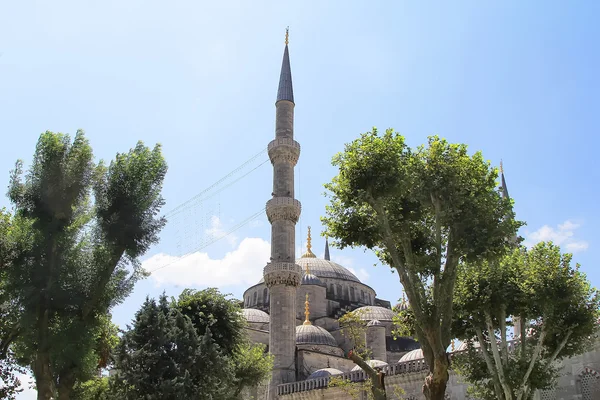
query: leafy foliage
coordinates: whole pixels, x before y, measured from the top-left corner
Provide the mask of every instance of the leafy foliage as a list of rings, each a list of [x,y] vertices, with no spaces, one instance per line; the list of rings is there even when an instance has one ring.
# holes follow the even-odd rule
[[[518,248],[498,262],[462,263],[456,289],[454,330],[459,337],[471,341],[468,351],[454,359],[457,370],[473,384],[474,394],[483,399],[529,399],[537,389],[547,389],[555,386],[558,372],[556,361],[582,353],[591,345],[597,334],[600,303],[599,295],[576,266],[571,265],[572,255],[561,253],[559,247],[550,243],[542,242],[530,249]],[[511,342],[507,334],[507,327],[517,322],[516,342]],[[477,352],[472,343],[473,339],[481,345]]]
[[[83,132],[78,131],[72,143],[68,135],[46,132],[39,138],[30,168],[25,173],[22,161],[18,161],[12,173],[8,196],[15,209],[8,237],[10,257],[2,258],[3,276],[1,295],[12,303],[10,317],[15,332],[10,343],[23,364],[31,367],[35,377],[39,398],[48,399],[57,393],[61,399],[68,399],[77,380],[86,381],[103,363],[99,344],[109,310],[126,298],[135,284],[144,274],[138,259],[157,238],[166,220],[157,216],[163,202],[160,192],[167,168],[158,145],[150,150],[140,142],[127,154],[118,154],[108,167],[94,163],[92,149]]]
[[[374,129],[347,145],[344,151],[333,158],[333,165],[339,168],[338,174],[327,186],[331,199],[324,219],[328,236],[335,238],[339,247],[365,247],[374,251],[380,260],[398,273],[415,317],[415,331],[431,370],[424,386],[424,393],[428,399],[442,399],[448,378],[448,362],[446,351],[451,339],[452,301],[459,260],[474,262],[500,257],[521,224],[514,221],[511,202],[500,195],[496,189],[497,170],[491,167],[479,152],[469,156],[466,145],[450,143],[437,137],[430,137],[427,146],[422,146],[413,151],[406,145],[403,137],[389,129],[382,136]]]
[[[361,314],[364,310],[357,310],[344,314],[338,321],[340,328],[341,334],[353,344],[353,352],[365,360],[369,360],[372,354],[366,343],[366,323],[361,318]]]
[[[71,397],[74,400],[116,400],[116,398],[112,397],[110,392],[109,379],[108,377],[104,377],[100,378],[96,377],[82,383],[77,383],[74,389],[73,394]]]

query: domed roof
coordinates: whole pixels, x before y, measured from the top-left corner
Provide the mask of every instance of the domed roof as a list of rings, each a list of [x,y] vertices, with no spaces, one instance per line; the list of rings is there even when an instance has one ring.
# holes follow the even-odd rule
[[[373,368],[382,368],[388,365],[388,363],[383,361],[377,360],[368,360],[367,363]],[[354,371],[359,371],[363,369],[359,366],[357,365],[351,370]]]
[[[269,323],[270,319],[269,315],[265,312],[257,309],[241,309],[242,313],[247,322],[252,323]]]
[[[423,354],[422,349],[417,349],[409,352],[404,355],[400,358],[399,362],[403,362],[410,361],[420,360],[424,358]]]
[[[343,374],[343,372],[337,369],[333,368],[324,368],[313,372],[307,379],[325,378],[330,376],[335,375]]]
[[[367,325],[368,327],[373,326],[382,326],[381,322],[379,320],[375,319],[367,323]]]
[[[455,351],[463,351],[468,349],[468,345],[467,341],[463,341],[456,349]],[[474,340],[473,343],[473,347],[475,348],[479,348],[480,346],[480,345],[478,341]]]
[[[314,285],[323,286],[323,284],[320,279],[316,276],[310,273],[307,274],[305,273],[302,278],[301,284],[304,285]]]
[[[319,278],[331,278],[361,283],[359,279],[352,273],[344,267],[334,262],[322,259],[309,257],[297,259],[296,262],[305,271],[308,265],[309,272]],[[264,278],[260,279],[259,284],[264,282]]]
[[[301,345],[326,345],[335,347],[339,347],[334,337],[326,330],[324,328],[312,325],[300,325],[296,327],[296,344]]]
[[[362,320],[369,321],[373,320],[386,321],[392,321],[395,314],[392,310],[383,307],[377,306],[364,306],[352,311],[357,314]]]

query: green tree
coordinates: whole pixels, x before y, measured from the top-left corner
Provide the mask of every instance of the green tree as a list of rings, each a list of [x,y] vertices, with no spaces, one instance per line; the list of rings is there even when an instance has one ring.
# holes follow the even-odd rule
[[[345,151],[334,156],[333,163],[340,171],[327,186],[331,200],[323,221],[327,228],[326,234],[335,239],[339,247],[362,246],[373,250],[380,260],[398,273],[415,317],[415,330],[430,370],[422,388],[426,399],[443,400],[448,378],[449,361],[446,350],[451,340],[452,302],[459,261],[497,258],[505,249],[509,238],[515,236],[519,223],[514,221],[510,200],[502,198],[496,189],[497,170],[489,165],[478,151],[470,157],[464,144],[451,144],[437,137],[429,138],[428,146],[422,146],[413,151],[407,146],[403,137],[389,129],[381,137],[375,129],[345,146]]]
[[[174,304],[181,313],[189,317],[199,336],[203,335],[209,330],[225,356],[230,361],[233,378],[229,383],[232,398],[236,398],[246,388],[256,386],[268,378],[272,367],[272,358],[265,352],[266,348],[262,345],[250,343],[244,330],[246,323],[241,312],[240,303],[236,300],[220,293],[217,288],[209,288],[200,291],[189,289],[184,290]]]
[[[118,400],[110,395],[109,377],[96,377],[82,383],[78,382],[75,386],[71,400]]]
[[[126,154],[118,154],[108,167],[94,162],[91,145],[80,130],[72,141],[68,135],[46,132],[40,135],[29,171],[25,173],[22,161],[18,161],[11,177],[8,196],[14,208],[9,241],[16,244],[13,257],[2,260],[3,270],[2,295],[15,304],[11,318],[14,324],[9,345],[33,372],[39,399],[46,400],[56,396],[62,400],[69,399],[76,381],[86,381],[98,368],[97,340],[108,311],[127,297],[136,281],[145,275],[138,258],[158,239],[158,234],[166,220],[157,216],[163,204],[161,189],[167,168],[159,145],[150,150],[140,142]]]
[[[498,262],[468,263],[461,264],[456,288],[454,329],[459,337],[470,342],[468,351],[455,357],[455,367],[473,384],[474,394],[480,399],[518,400],[531,399],[536,390],[552,388],[557,383],[558,366],[556,361],[582,353],[588,349],[597,334],[600,302],[599,294],[590,284],[577,265],[573,268],[571,254],[562,254],[559,247],[550,243],[541,242],[531,249],[518,248]],[[517,341],[511,343],[507,328],[512,322],[511,316],[519,316]]]
[[[330,386],[339,387],[353,397],[357,389],[368,390],[369,394],[368,397],[375,400],[386,400],[387,396],[383,373],[373,368],[368,362],[371,357],[371,351],[368,349],[366,339],[366,323],[361,318],[361,310],[357,310],[343,315],[338,321],[342,335],[352,343],[353,349],[345,355],[364,370],[368,377],[367,381],[363,384],[357,384],[346,382],[341,378],[330,381]]]
[[[229,390],[228,382],[234,380],[229,361],[215,341],[209,328],[202,337],[198,335],[190,319],[168,303],[167,298],[163,294],[157,302],[148,298],[136,315],[133,325],[121,338],[116,355],[116,373],[112,390],[114,396],[129,400],[187,399],[202,398],[215,400],[228,398]]]

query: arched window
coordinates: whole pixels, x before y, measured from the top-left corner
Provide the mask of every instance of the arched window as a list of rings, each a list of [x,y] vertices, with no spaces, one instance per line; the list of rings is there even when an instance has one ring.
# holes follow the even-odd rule
[[[346,285],[344,288],[344,298],[345,300],[349,300],[349,289]]]
[[[327,297],[331,299],[333,299],[335,296],[334,284],[332,282],[329,286],[328,293]]]
[[[351,301],[356,301],[355,296],[355,291],[354,287],[350,287],[350,297]]]
[[[257,305],[258,302],[257,301],[258,292],[256,291],[255,290],[253,297],[253,305]]]
[[[266,288],[264,288],[263,293],[263,303],[264,305],[268,305],[269,304],[268,297],[268,289]]]
[[[371,293],[369,293],[368,298],[368,304],[370,305],[372,304],[372,300]]]
[[[336,296],[337,299],[342,299],[343,295],[342,285],[341,284],[337,284]]]

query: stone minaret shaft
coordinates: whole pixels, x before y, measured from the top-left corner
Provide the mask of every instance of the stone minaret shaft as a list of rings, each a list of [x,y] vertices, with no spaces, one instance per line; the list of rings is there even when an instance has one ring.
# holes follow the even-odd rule
[[[274,366],[269,386],[268,399],[277,399],[277,385],[296,381],[295,366],[296,290],[301,281],[302,271],[300,266],[295,263],[295,226],[299,218],[301,210],[300,202],[294,198],[294,168],[300,156],[300,145],[293,139],[294,103],[288,47],[287,33],[276,104],[276,127],[275,138],[268,146],[268,153],[273,166],[273,187],[272,198],[267,202],[266,209],[267,216],[272,227],[271,234],[271,260],[264,269],[264,279],[270,293],[270,328],[269,351],[274,357]]]

